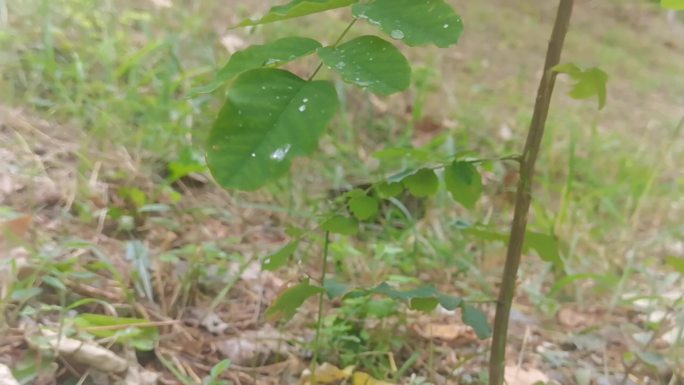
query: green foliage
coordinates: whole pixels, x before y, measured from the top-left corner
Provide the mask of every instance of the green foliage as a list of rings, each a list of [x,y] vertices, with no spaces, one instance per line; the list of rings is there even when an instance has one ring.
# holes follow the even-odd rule
[[[232,383],[229,381],[220,379],[221,374],[225,372],[231,365],[231,361],[227,359],[219,362],[211,368],[209,376],[205,377],[202,382],[202,385],[228,385]]]
[[[266,312],[266,316],[271,319],[286,321],[290,320],[295,314],[297,310],[305,301],[313,296],[325,292],[325,289],[310,284],[308,280],[304,280],[298,284],[283,291],[269,308]]]
[[[541,259],[554,265],[559,271],[563,271],[564,262],[561,256],[561,245],[558,239],[553,235],[528,230],[525,235],[525,239],[522,250],[526,253],[533,249]],[[508,243],[509,236],[508,233],[504,233],[484,227],[478,226],[466,228],[464,232],[484,241],[498,241]]]
[[[483,312],[476,308],[470,305],[465,304],[462,308],[462,318],[464,323],[472,327],[479,339],[484,339],[490,336],[492,331],[488,323],[486,316]]]
[[[352,197],[349,201],[349,206],[350,210],[354,216],[358,219],[363,221],[368,220],[374,218],[378,214],[380,201],[379,203],[378,198],[372,196],[368,196],[364,194],[364,195]]]
[[[353,218],[341,215],[335,215],[325,221],[321,226],[322,230],[337,234],[346,235],[353,235],[357,233],[358,229],[358,222]]]
[[[262,67],[277,67],[291,61],[313,53],[322,45],[320,43],[312,39],[300,37],[287,37],[262,45],[254,45],[247,48],[232,55],[228,62],[217,72],[215,80],[211,83],[205,86],[194,89],[190,94],[193,95],[212,92],[239,74],[245,71]]]
[[[246,20],[240,23],[237,27],[244,26],[250,26],[274,22],[304,16],[350,5],[355,3],[359,0],[294,0],[284,5],[276,6],[272,7],[268,13],[262,18],[255,20]]]
[[[483,187],[481,177],[475,166],[471,163],[460,161],[455,161],[446,167],[444,175],[446,187],[451,194],[454,200],[460,203],[465,207],[470,209],[474,208],[476,203],[483,191]]]
[[[296,250],[299,244],[298,240],[289,243],[285,246],[276,252],[264,258],[262,265],[262,269],[269,271],[274,271],[286,265],[288,261],[293,254]]]
[[[379,28],[394,39],[403,41],[408,45],[413,46],[433,44],[439,47],[446,47],[456,44],[463,31],[463,24],[461,19],[449,5],[442,0],[374,0],[367,4],[354,4],[353,13],[355,17],[365,20]]]
[[[433,169],[421,169],[412,174],[405,177],[402,181],[407,190],[414,196],[419,198],[432,196],[439,190],[439,180]]]
[[[379,197],[386,199],[387,198],[395,197],[401,194],[404,190],[402,183],[398,182],[381,182],[374,185],[375,190]]]
[[[382,95],[387,95],[405,90],[410,86],[411,69],[407,60],[399,50],[389,42],[375,36],[362,36],[349,41],[336,47],[327,47],[318,50],[318,54],[327,66],[340,74],[345,81],[367,89],[372,92]]]
[[[407,303],[411,309],[427,312],[434,310],[438,304],[448,310],[461,309],[463,322],[474,329],[479,338],[483,339],[489,337],[491,331],[484,313],[478,309],[468,304],[459,298],[441,293],[432,285],[425,286],[414,289],[402,291],[396,289],[384,282],[371,289],[359,289],[353,290],[346,294],[344,298],[356,298],[371,295],[384,295],[394,300]]]
[[[573,63],[567,63],[554,67],[554,71],[567,74],[576,82],[568,95],[576,99],[587,99],[596,96],[598,100],[598,108],[601,109],[606,105],[607,91],[606,86],[608,79],[608,75],[600,69],[595,67],[583,70]]]
[[[684,10],[684,0],[661,0],[661,6],[662,6],[669,9],[678,10]]]
[[[227,188],[254,190],[287,172],[294,157],[310,153],[316,148],[318,138],[337,110],[338,104],[334,87],[327,81],[306,81],[287,71],[276,69],[254,69],[241,74],[231,86],[225,103],[211,131],[209,139],[208,164],[217,182]]]
[[[139,350],[148,351],[154,349],[154,346],[159,337],[159,333],[157,327],[147,326],[135,326],[149,322],[144,319],[120,317],[115,317],[98,314],[80,314],[74,318],[74,324],[81,329],[94,336],[101,338],[109,338],[118,343],[129,343]]]

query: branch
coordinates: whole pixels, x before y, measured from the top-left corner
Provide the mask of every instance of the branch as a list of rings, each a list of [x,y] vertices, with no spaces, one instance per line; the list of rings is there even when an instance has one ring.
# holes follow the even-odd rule
[[[489,385],[502,385],[504,381],[507,331],[517,276],[527,224],[531,199],[531,191],[536,161],[538,156],[547,118],[556,76],[551,69],[559,63],[572,12],[574,0],[561,0],[558,9],[556,19],[546,55],[546,60],[535,103],[534,112],[525,145],[520,166],[520,179],[518,184],[514,216],[512,224],[501,286],[499,293],[493,330],[493,336],[489,367]]]

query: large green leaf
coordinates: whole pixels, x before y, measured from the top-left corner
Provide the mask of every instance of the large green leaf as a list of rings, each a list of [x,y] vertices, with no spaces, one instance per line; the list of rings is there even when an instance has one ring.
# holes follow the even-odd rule
[[[317,49],[321,47],[321,44],[315,40],[301,37],[287,37],[262,45],[254,45],[247,48],[232,55],[227,63],[217,72],[215,80],[210,84],[191,90],[191,95],[213,92],[226,82],[241,73],[247,70],[263,67],[275,67],[304,56],[311,54]]]
[[[525,252],[532,248],[539,255],[541,259],[554,265],[560,269],[563,265],[563,261],[560,255],[560,247],[558,239],[554,236],[549,234],[530,231],[527,231],[525,236],[524,247]]]
[[[353,13],[356,18],[363,19],[376,26],[393,38],[402,41],[411,46],[433,44],[439,47],[446,47],[456,44],[463,31],[463,24],[461,19],[444,0],[376,0],[366,4],[354,4]]]
[[[587,99],[596,96],[598,101],[598,106],[600,110],[605,106],[607,97],[607,87],[608,75],[601,69],[594,67],[583,70],[573,63],[566,63],[552,68],[555,72],[568,74],[576,82],[568,94],[573,98],[578,99]]]
[[[273,319],[282,319],[283,321],[287,321],[291,319],[306,300],[311,297],[317,294],[323,293],[325,289],[310,284],[308,280],[305,280],[294,286],[289,288],[282,292],[266,312],[266,317]]]
[[[333,85],[326,81],[308,82],[287,71],[276,69],[261,68],[247,71],[238,76],[229,89],[226,101],[219,114],[209,135],[207,161],[209,168],[217,182],[224,187],[245,190],[254,190],[287,172],[294,157],[309,154],[316,148],[319,137],[334,115],[338,105],[336,92]]]
[[[419,198],[426,197],[433,195],[439,190],[439,179],[433,170],[429,169],[422,169],[404,178],[402,181],[404,185],[412,195]]]
[[[472,327],[479,339],[484,339],[488,338],[491,334],[491,328],[488,322],[485,314],[480,310],[468,304],[464,304],[462,307],[462,319],[465,324]]]
[[[483,187],[481,177],[474,165],[468,162],[460,161],[456,161],[445,168],[445,172],[444,176],[447,189],[451,194],[454,200],[460,203],[465,207],[470,209],[474,208],[476,203],[483,191]]]
[[[360,196],[356,196],[349,199],[349,208],[353,215],[358,219],[363,221],[368,220],[375,217],[379,210],[379,202],[378,198],[371,196],[364,195]]]
[[[358,222],[353,218],[345,216],[340,215],[336,215],[323,222],[321,226],[324,231],[326,231],[337,234],[346,235],[353,235],[357,233],[358,229]]]
[[[250,26],[274,22],[303,16],[343,7],[356,3],[359,0],[293,0],[286,4],[272,7],[266,15],[259,19],[253,20],[252,19],[241,22],[238,26]]]
[[[263,270],[274,271],[285,265],[289,259],[294,253],[299,245],[299,241],[293,241],[288,244],[274,253],[264,258],[262,265]]]
[[[675,10],[684,10],[684,0],[661,0],[661,4],[663,7]]]
[[[319,49],[318,54],[326,65],[339,73],[345,81],[360,86],[380,95],[387,95],[407,89],[410,85],[411,69],[408,61],[399,50],[390,43],[376,36],[362,36],[349,41],[336,47],[328,47]]]

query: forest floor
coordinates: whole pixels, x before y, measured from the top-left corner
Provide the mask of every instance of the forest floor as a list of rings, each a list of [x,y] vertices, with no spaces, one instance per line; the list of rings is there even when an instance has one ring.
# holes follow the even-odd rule
[[[556,2],[494,0],[452,3],[467,24],[460,45],[446,50],[402,48],[415,65],[412,91],[385,100],[338,85],[347,109],[337,117],[312,158],[295,162],[291,175],[255,193],[228,192],[215,186],[202,164],[202,142],[222,100],[219,94],[188,98],[190,89],[208,83],[230,53],[249,45],[294,33],[330,42],[349,21],[348,12],[332,12],[299,22],[271,24],[252,31],[227,29],[241,19],[268,9],[269,1],[189,2],[23,1],[0,5],[0,384],[11,383],[3,365],[23,384],[222,384],[306,384],[312,355],[321,363],[317,383],[388,384],[484,384],[489,339],[482,340],[451,310],[420,313],[378,297],[325,301],[319,347],[313,353],[318,304],[309,300],[287,324],[268,320],[264,312],[285,288],[305,277],[319,277],[323,236],[316,233],[300,246],[290,266],[274,271],[262,271],[262,259],[290,242],[293,227],[312,228],[333,192],[377,177],[376,151],[396,146],[427,146],[446,141],[487,158],[516,153],[522,148]],[[684,23],[648,1],[578,1],[563,61],[601,68],[609,74],[607,108],[597,112],[595,102],[569,99],[570,81],[561,77],[554,97],[535,188],[530,229],[558,236],[563,246],[563,267],[557,270],[531,253],[523,258],[510,330],[507,383],[511,385],[556,384],[684,384],[684,221],[684,135]],[[408,289],[427,283],[472,302],[492,319],[505,245],[474,239],[462,226],[475,223],[505,232],[511,217],[515,169],[495,162],[484,169],[485,196],[475,210],[463,211],[442,194],[416,206],[416,221],[393,227],[367,226],[359,236],[332,238],[330,276],[355,286],[372,287],[381,282]],[[292,69],[307,74],[317,63],[304,60]],[[232,362],[224,372],[216,365],[226,358]],[[353,34],[372,33],[373,28],[361,26]]]

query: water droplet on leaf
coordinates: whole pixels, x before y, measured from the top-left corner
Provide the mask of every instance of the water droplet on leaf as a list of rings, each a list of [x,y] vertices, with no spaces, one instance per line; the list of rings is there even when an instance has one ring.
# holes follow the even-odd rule
[[[405,36],[402,30],[392,30],[390,34],[391,37],[395,39],[400,40],[404,38]]]
[[[271,159],[279,162],[283,160],[286,157],[292,145],[288,144],[274,151],[270,156]]]

